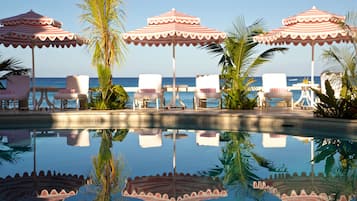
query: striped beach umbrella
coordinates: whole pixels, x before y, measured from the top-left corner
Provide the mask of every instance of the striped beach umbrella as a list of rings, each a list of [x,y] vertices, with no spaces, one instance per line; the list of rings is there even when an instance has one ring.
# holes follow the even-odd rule
[[[342,28],[341,23],[345,22],[345,17],[317,9],[315,6],[310,9],[306,11],[290,17],[283,19],[282,22],[283,26],[277,29],[272,30],[269,32],[254,37],[254,40],[258,42],[270,45],[275,45],[290,44],[297,45],[301,44],[303,46],[310,45],[312,49],[311,70],[311,84],[314,85],[314,48],[316,44],[320,45],[344,42],[352,42],[352,37],[357,36],[356,32],[351,32],[346,30]]]
[[[172,45],[173,89],[176,89],[176,75],[175,52],[175,45],[184,46],[182,45],[190,46],[203,45],[215,43],[221,43],[226,37],[225,33],[214,29],[205,27],[200,25],[200,18],[185,14],[172,9],[172,10],[158,16],[151,17],[147,19],[147,26],[123,34],[123,38],[126,43],[136,45],[161,46]],[[173,90],[173,94],[171,106],[176,106],[176,97],[175,90]]]
[[[22,14],[0,20],[0,44],[2,44],[6,47],[10,46],[23,48],[30,47],[32,51],[32,75],[33,97],[33,103],[34,109],[36,108],[35,93],[35,71],[34,48],[36,47],[40,48],[45,47],[73,47],[78,46],[85,44],[86,40],[71,32],[61,29],[62,23],[58,21],[48,17],[39,14],[31,10],[30,11]]]

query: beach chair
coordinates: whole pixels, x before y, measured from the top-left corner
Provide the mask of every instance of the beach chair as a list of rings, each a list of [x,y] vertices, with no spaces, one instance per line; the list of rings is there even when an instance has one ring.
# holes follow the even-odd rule
[[[160,105],[159,104],[163,105],[164,101],[162,86],[162,76],[159,74],[141,74],[139,75],[138,84],[138,90],[135,92],[133,100],[133,110],[135,110],[137,106],[140,109],[146,107],[148,107],[149,102],[155,101],[156,105],[156,109],[158,110]]]
[[[221,97],[220,84],[219,75],[217,74],[213,74],[209,75],[197,75],[196,78],[196,88],[194,93],[194,97],[193,104],[194,109],[198,109],[200,107],[207,107],[207,103],[213,100],[213,101],[217,101],[218,99],[218,108],[221,108]]]
[[[270,73],[266,74],[263,74],[262,79],[262,89],[264,96],[262,101],[258,101],[258,104],[265,104],[263,105],[257,105],[261,107],[271,105],[268,103],[274,99],[282,99],[286,102],[286,106],[291,106],[292,109],[293,107],[293,99],[292,92],[288,91],[286,74],[282,73]],[[261,95],[258,92],[258,96]]]
[[[62,110],[68,107],[68,101],[73,100],[76,102],[76,109],[78,110],[80,106],[80,101],[86,102],[88,100],[89,82],[89,76],[85,75],[71,75],[66,77],[66,87],[67,88],[59,90],[54,96],[55,101],[56,100],[60,100],[60,109]]]
[[[200,130],[196,132],[196,141],[197,145],[202,146],[219,146],[219,142],[220,134],[218,131],[210,130]]]
[[[285,135],[274,134],[266,133],[262,133],[262,144],[264,148],[282,148],[286,147],[286,142],[287,136]]]
[[[28,109],[28,104],[26,104],[20,105],[21,101],[25,101],[27,103],[30,90],[30,77],[26,75],[12,75],[7,77],[7,82],[6,89],[2,90],[0,90],[0,97],[1,107],[4,108],[9,108],[12,104],[13,108],[23,109]]]
[[[148,128],[144,128],[142,129],[137,129],[133,132],[135,132],[139,134],[139,143],[140,147],[145,148],[159,147],[162,146],[162,130],[158,128],[154,128],[152,129]]]

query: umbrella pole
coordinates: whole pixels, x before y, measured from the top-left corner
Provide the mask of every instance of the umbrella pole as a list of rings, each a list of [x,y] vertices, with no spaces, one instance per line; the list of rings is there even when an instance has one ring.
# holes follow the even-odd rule
[[[314,83],[314,43],[311,44],[312,48],[312,55],[311,70],[311,87],[313,87]],[[313,108],[314,104],[314,93],[311,89],[311,105]]]
[[[176,67],[175,50],[175,45],[173,42],[172,47],[173,47],[172,51],[173,55],[172,55],[173,71],[173,80],[172,97],[171,106],[174,107],[176,106]]]
[[[175,176],[176,172],[176,130],[174,130],[173,133],[173,144],[174,142],[173,147],[173,173]]]
[[[31,48],[32,52],[32,94],[33,98],[32,96],[33,101],[32,99],[33,106],[33,110],[36,110],[36,99],[35,95],[36,91],[35,86],[35,67],[34,52],[34,47]]]

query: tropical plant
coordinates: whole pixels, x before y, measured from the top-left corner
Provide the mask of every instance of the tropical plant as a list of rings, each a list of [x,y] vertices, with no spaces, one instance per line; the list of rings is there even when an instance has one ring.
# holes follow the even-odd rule
[[[99,88],[102,92],[98,94],[102,97],[96,99],[102,101],[99,105],[101,110],[103,108],[112,109],[112,102],[113,88],[112,77],[112,70],[115,64],[120,65],[124,58],[125,44],[121,36],[124,29],[123,20],[124,22],[125,13],[123,9],[123,0],[84,0],[84,3],[77,5],[85,12],[81,16],[81,20],[88,23],[89,25],[85,30],[88,34],[88,39],[89,46],[94,52],[92,58],[92,62],[97,68],[98,77],[100,85]]]
[[[108,129],[109,130],[102,130],[98,131],[98,135],[102,137],[99,151],[98,156],[93,158],[93,164],[95,172],[94,176],[94,180],[97,185],[100,185],[99,191],[95,200],[98,201],[108,201],[112,200],[112,194],[119,193],[124,184],[123,179],[123,164],[120,163],[122,160],[115,159],[111,151],[112,143],[112,135],[113,131]]]
[[[108,73],[101,73],[101,75],[103,75],[98,78],[101,87],[94,88],[93,91],[95,95],[94,96],[91,100],[90,106],[95,108],[98,109],[123,109],[129,99],[129,97],[127,93],[124,88],[120,85],[112,85],[114,84],[109,85],[105,84],[111,75]],[[98,67],[99,71],[106,71],[109,69],[102,66]]]
[[[224,82],[223,85],[224,107],[231,109],[253,109],[256,105],[256,97],[251,99],[250,95],[252,90],[251,86],[255,81],[252,75],[259,66],[269,61],[276,52],[283,52],[287,50],[287,48],[277,47],[266,50],[259,54],[256,54],[258,47],[258,42],[253,41],[253,37],[263,33],[262,20],[255,21],[252,25],[246,26],[243,18],[239,18],[233,25],[233,31],[229,32],[228,36],[222,44],[209,44],[204,47],[209,50],[209,52],[221,57],[218,64],[222,67],[221,76]]]
[[[12,75],[22,75],[27,74],[31,71],[29,70],[31,69],[25,68],[20,65],[22,62],[14,58],[7,58],[9,59],[2,60],[0,63],[0,72],[5,72],[0,74],[0,80],[2,79],[6,79],[7,76]],[[0,89],[3,89],[4,87],[2,83],[0,81]]]
[[[316,154],[314,158],[314,162],[318,163],[325,160],[325,174],[330,175],[335,167],[339,173],[345,177],[349,177],[354,173],[356,177],[357,159],[357,143],[351,140],[331,139],[319,138],[313,139],[317,145]],[[339,157],[335,157],[336,154]]]
[[[232,186],[240,186],[237,188],[241,192],[248,195],[240,195],[243,196],[260,196],[260,194],[255,194],[258,192],[253,192],[252,183],[261,179],[253,172],[256,170],[253,165],[254,163],[273,172],[286,172],[286,169],[284,167],[276,168],[272,162],[252,151],[255,145],[251,143],[249,139],[250,135],[246,132],[225,132],[221,137],[221,141],[225,141],[226,144],[224,148],[222,148],[222,155],[220,158],[221,165],[218,165],[214,168],[208,171],[207,174],[213,177],[220,177],[224,184]]]
[[[323,52],[323,57],[329,62],[336,66],[340,66],[343,72],[342,83],[342,87],[340,93],[340,99],[336,99],[333,95],[334,93],[328,80],[326,83],[326,88],[327,94],[325,95],[318,91],[314,89],[312,90],[316,93],[320,100],[314,112],[316,116],[326,117],[343,118],[357,118],[357,44],[357,36],[352,34],[353,31],[351,27],[355,27],[357,24],[357,12],[349,12],[346,16],[346,20],[341,22],[341,27],[350,35],[352,43],[352,48],[347,46],[340,48],[336,46],[332,46],[328,49]]]
[[[335,93],[331,86],[330,82],[327,79],[325,82],[326,92],[326,94],[324,94],[320,91],[316,89],[312,88],[312,89],[317,96],[320,100],[316,105],[316,106],[313,112],[315,116],[319,117],[340,118],[345,118],[350,119],[357,118],[357,98],[351,98],[351,96],[348,96],[342,97],[338,99],[335,97]]]
[[[356,197],[357,193],[356,189],[357,187],[357,143],[352,140],[333,139],[319,138],[314,138],[317,145],[317,148],[315,156],[313,160],[316,163],[323,161],[325,162],[325,174],[330,178],[336,178],[340,179],[343,185],[342,186],[336,185],[336,194],[342,194]]]

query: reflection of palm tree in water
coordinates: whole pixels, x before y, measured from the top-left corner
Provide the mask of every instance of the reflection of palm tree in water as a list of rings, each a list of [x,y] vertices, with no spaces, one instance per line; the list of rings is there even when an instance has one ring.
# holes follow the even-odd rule
[[[99,191],[95,200],[100,201],[107,201],[111,200],[111,194],[114,193],[120,192],[123,183],[121,179],[122,177],[122,172],[123,166],[120,162],[120,160],[115,159],[111,151],[112,141],[118,139],[116,140],[122,141],[126,135],[128,131],[126,130],[116,130],[113,133],[113,130],[108,129],[106,130],[102,130],[98,131],[98,135],[102,138],[99,151],[98,156],[93,158],[93,162],[95,174],[95,181],[97,185],[101,185],[100,191]],[[112,134],[114,133],[114,137]]]
[[[254,173],[255,167],[254,169],[253,163],[257,163],[260,167],[266,168],[270,171],[279,172],[286,172],[285,168],[276,168],[271,162],[251,150],[254,148],[254,144],[251,143],[249,139],[250,135],[245,132],[226,132],[222,135],[220,140],[226,142],[226,146],[222,148],[222,155],[220,158],[221,165],[217,165],[215,168],[211,169],[208,173],[212,176],[221,177],[224,183],[229,186],[238,186],[239,192],[246,195],[240,195],[240,197],[251,196],[255,197],[258,196],[257,191],[254,192],[252,186],[253,181],[261,179]]]

